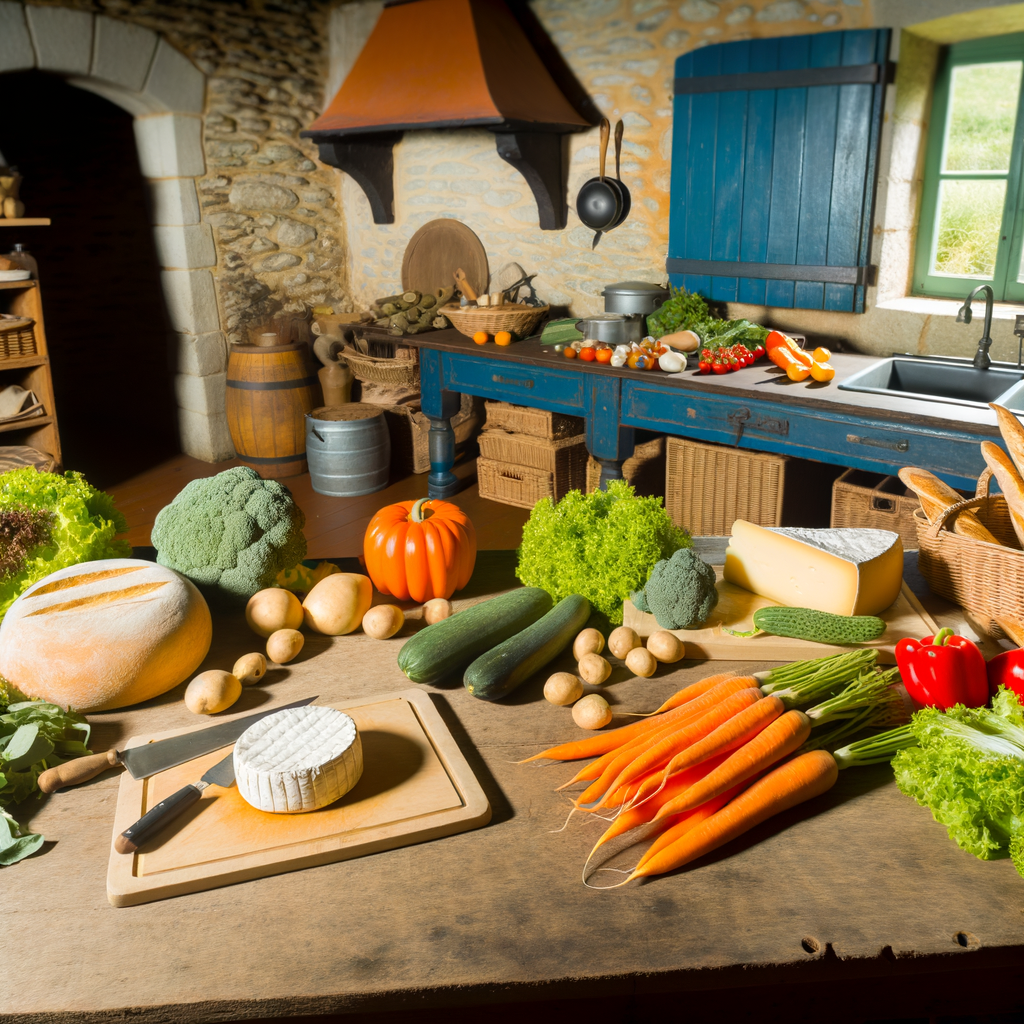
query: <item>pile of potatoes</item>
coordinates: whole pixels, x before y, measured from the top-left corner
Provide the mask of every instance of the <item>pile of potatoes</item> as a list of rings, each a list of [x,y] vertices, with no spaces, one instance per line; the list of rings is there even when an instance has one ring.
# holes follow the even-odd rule
[[[599,630],[588,627],[578,634],[573,645],[573,654],[577,661],[577,673],[559,672],[550,676],[544,685],[544,696],[551,703],[562,706],[572,706],[573,719],[581,728],[595,730],[608,725],[614,716],[606,699],[597,693],[584,694],[584,684],[600,687],[609,677],[613,667],[602,654],[606,640]],[[630,627],[622,626],[613,630],[608,637],[608,651],[615,658],[624,662],[627,669],[636,675],[646,678],[653,676],[659,663],[675,663],[685,655],[685,645],[671,632],[660,630],[651,635],[645,648],[638,634]]]

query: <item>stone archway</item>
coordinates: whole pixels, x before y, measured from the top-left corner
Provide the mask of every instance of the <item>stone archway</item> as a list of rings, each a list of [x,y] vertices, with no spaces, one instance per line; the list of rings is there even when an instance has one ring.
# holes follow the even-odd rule
[[[153,228],[167,310],[173,331],[176,354],[175,390],[182,451],[204,461],[215,462],[234,456],[224,410],[227,351],[211,268],[217,264],[211,228],[202,222],[195,180],[206,171],[202,137],[206,80],[202,72],[186,57],[151,30],[102,15],[61,7],[44,7],[0,0],[0,73],[36,69],[63,75],[71,84],[96,93],[132,114],[141,172],[151,187]]]

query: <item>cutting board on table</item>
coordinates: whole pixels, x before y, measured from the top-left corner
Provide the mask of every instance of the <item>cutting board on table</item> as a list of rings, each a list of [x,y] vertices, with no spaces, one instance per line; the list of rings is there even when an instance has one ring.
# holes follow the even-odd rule
[[[365,769],[357,786],[341,800],[320,810],[296,815],[261,812],[244,801],[236,786],[206,788],[201,800],[144,849],[132,855],[115,852],[112,841],[163,798],[200,777],[230,752],[232,745],[143,780],[134,780],[127,771],[121,776],[107,876],[108,900],[119,908],[359,856],[446,836],[485,825],[492,812],[485,794],[427,693],[411,688],[355,702],[330,704],[352,715],[361,736]],[[135,746],[192,730],[187,729],[129,739],[127,746]]]
[[[719,600],[704,628],[673,630],[674,635],[685,642],[687,659],[700,660],[797,661],[843,652],[850,648],[764,634],[753,637],[737,637],[723,631],[723,627],[739,631],[748,631],[754,628],[751,617],[758,608],[779,604],[723,580],[721,566],[716,566]],[[886,632],[877,640],[860,646],[878,648],[880,664],[894,664],[894,644],[906,637],[922,638],[936,633],[939,628],[904,581],[898,600],[880,616],[887,624]],[[661,628],[652,614],[641,612],[628,599],[624,604],[624,625],[632,628],[644,639]]]

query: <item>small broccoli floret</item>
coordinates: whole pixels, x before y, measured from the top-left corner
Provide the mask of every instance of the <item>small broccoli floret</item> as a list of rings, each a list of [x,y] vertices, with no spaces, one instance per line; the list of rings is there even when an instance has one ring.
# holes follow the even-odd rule
[[[241,603],[260,590],[272,586],[279,572],[296,566],[306,556],[306,542],[302,532],[306,518],[285,487],[276,481],[263,479],[249,467],[237,467],[208,478],[193,480],[158,514],[151,534],[159,563],[189,577],[207,596]]]
[[[706,620],[717,603],[716,576],[714,569],[700,558],[691,548],[683,548],[676,551],[670,559],[657,561],[642,592],[643,601],[663,629],[682,629],[698,626]]]

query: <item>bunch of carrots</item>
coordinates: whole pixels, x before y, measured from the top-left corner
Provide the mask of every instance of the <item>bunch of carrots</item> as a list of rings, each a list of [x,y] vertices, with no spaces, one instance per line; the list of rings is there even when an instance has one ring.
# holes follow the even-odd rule
[[[573,812],[613,813],[613,821],[592,850],[583,871],[585,883],[594,853],[612,840],[620,840],[613,853],[638,841],[656,838],[624,881],[671,871],[712,851],[770,817],[828,790],[836,781],[839,768],[887,759],[895,751],[859,750],[856,742],[833,754],[822,748],[863,729],[889,727],[908,721],[911,710],[895,670],[877,671],[874,650],[860,650],[795,664],[755,677],[728,673],[713,675],[680,691],[642,721],[585,739],[552,747],[525,760],[568,761],[595,758],[561,788],[584,782],[587,788],[575,798]],[[812,729],[828,725],[813,736]]]

